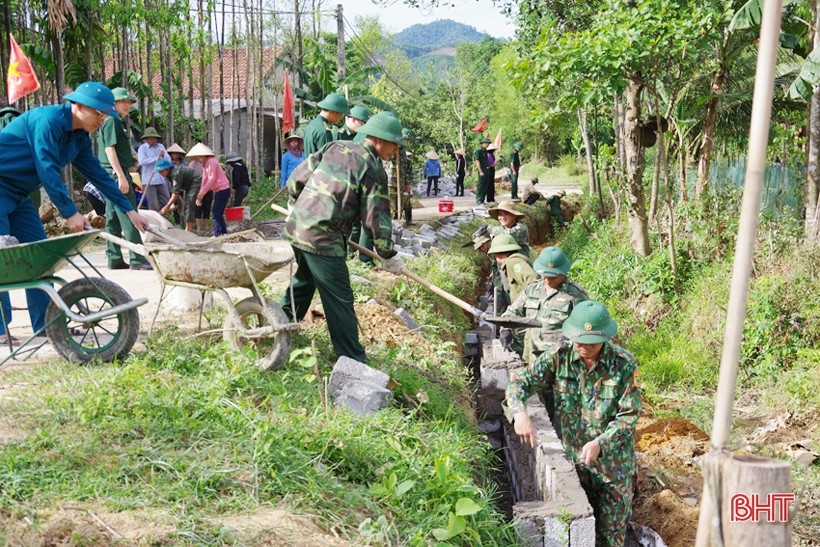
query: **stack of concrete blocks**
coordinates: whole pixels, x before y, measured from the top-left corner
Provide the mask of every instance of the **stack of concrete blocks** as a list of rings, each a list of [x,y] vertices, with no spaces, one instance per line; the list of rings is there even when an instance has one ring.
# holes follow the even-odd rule
[[[594,517],[585,493],[580,484],[572,462],[567,456],[543,406],[537,397],[530,398],[527,405],[529,415],[533,418],[538,434],[538,443],[535,449],[522,442],[504,416],[502,404],[506,387],[512,377],[523,369],[524,364],[516,354],[505,351],[497,339],[492,339],[490,331],[485,329],[482,339],[483,343],[480,370],[481,377],[478,398],[479,410],[484,417],[478,426],[486,435],[493,448],[504,447],[514,501],[513,516],[521,544],[534,547],[579,547],[595,545]]]
[[[456,186],[454,177],[444,176],[439,178],[438,185],[438,198],[447,198],[456,196]],[[423,178],[415,187],[415,194],[420,197],[425,198],[427,197],[427,179]],[[465,189],[464,195],[471,197],[475,195],[470,191]],[[430,193],[430,198],[434,197],[434,188],[431,184]],[[468,183],[465,178],[465,183]]]
[[[403,260],[429,252],[433,248],[446,248],[441,240],[453,239],[459,235],[462,225],[473,220],[476,216],[471,213],[462,213],[462,214],[450,216],[441,221],[438,230],[429,224],[423,224],[415,231],[406,228],[402,228],[398,222],[394,220],[392,235],[395,249]]]
[[[368,415],[379,411],[387,407],[394,396],[388,388],[390,381],[389,375],[348,357],[343,356],[338,359],[333,368],[329,382],[328,390],[338,404],[346,407],[359,415]]]

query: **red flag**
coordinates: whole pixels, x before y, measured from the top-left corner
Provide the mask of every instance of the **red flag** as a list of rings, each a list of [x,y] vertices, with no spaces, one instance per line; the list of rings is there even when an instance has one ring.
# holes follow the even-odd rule
[[[289,80],[288,72],[285,71],[284,90],[283,97],[282,128],[283,136],[295,128],[294,113],[294,100]]]
[[[487,127],[488,122],[488,118],[485,118],[479,122],[476,126],[471,129],[471,131],[476,132],[483,132]]]
[[[40,84],[29,60],[19,47],[13,37],[9,34],[10,40],[10,62],[7,77],[7,87],[9,104],[11,104],[40,88]]]

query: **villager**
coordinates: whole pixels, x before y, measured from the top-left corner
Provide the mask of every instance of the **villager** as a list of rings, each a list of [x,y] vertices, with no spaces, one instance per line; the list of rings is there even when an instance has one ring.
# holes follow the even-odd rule
[[[167,159],[163,158],[157,162],[156,169],[172,183],[171,197],[167,205],[160,210],[160,214],[165,215],[170,210],[178,208],[176,202],[184,199],[184,208],[180,217],[184,219],[186,231],[192,232],[194,223],[196,219],[196,200],[201,188],[202,176],[199,172],[190,167],[183,167],[177,166]]]
[[[91,182],[86,182],[82,190],[82,192],[91,205],[95,213],[99,216],[105,217],[106,206],[106,202],[104,197]]]
[[[527,205],[533,205],[537,201],[543,197],[543,195],[535,189],[535,186],[538,182],[538,177],[533,177],[530,182],[522,185],[522,192],[523,202]]]
[[[553,246],[544,249],[533,264],[534,271],[541,276],[541,281],[528,284],[520,295],[514,299],[503,315],[523,317],[540,320],[541,329],[525,329],[522,358],[531,365],[538,357],[561,339],[561,327],[576,305],[589,299],[583,288],[567,279],[572,263],[561,249]]]
[[[511,199],[514,201],[519,201],[520,199],[518,195],[518,179],[520,171],[521,160],[520,157],[520,153],[523,147],[523,143],[519,141],[514,143],[514,147],[510,157],[510,171],[511,193]]]
[[[85,82],[63,97],[69,104],[39,107],[30,110],[13,120],[0,134],[0,165],[4,166],[0,174],[0,235],[13,235],[21,244],[42,240],[47,237],[35,205],[28,196],[42,186],[70,229],[76,232],[91,228],[88,221],[76,208],[61,177],[61,169],[70,163],[108,199],[120,209],[139,230],[144,230],[148,223],[147,219],[139,215],[94,154],[89,133],[98,130],[107,116],[118,116],[112,91],[101,83]],[[45,312],[50,298],[44,291],[29,288],[26,293],[32,325],[36,333],[44,327]],[[8,294],[4,293],[0,296],[4,321],[0,321],[0,334],[6,335],[6,324],[11,321],[11,307]],[[12,344],[16,339],[9,335],[6,339]]]
[[[566,197],[566,192],[562,190],[547,197],[547,201],[553,221],[559,229],[566,226],[566,222],[561,207],[561,198]]]
[[[438,196],[438,182],[441,175],[441,165],[438,160],[438,156],[435,151],[430,151],[426,153],[426,158],[423,175],[427,177],[427,197],[430,197],[431,184],[434,189],[434,196]]]
[[[184,167],[187,166],[187,162],[184,157],[188,152],[175,142],[172,146],[167,148],[167,152],[170,157],[172,163],[176,166]]]
[[[136,209],[136,203],[132,177],[129,169],[135,165],[132,153],[131,140],[123,121],[128,115],[136,99],[125,88],[119,87],[112,90],[118,117],[109,116],[97,132],[97,141],[98,157],[101,165],[118,183],[119,191],[125,195],[132,207]],[[106,232],[135,244],[142,244],[140,233],[128,218],[125,212],[119,211],[113,201],[108,201],[105,208]],[[108,269],[152,270],[151,266],[143,256],[133,251],[129,251],[129,264],[125,264],[121,247],[109,240],[106,244],[106,252]]]
[[[478,177],[476,192],[476,204],[480,205],[484,203],[487,196],[488,188],[488,178],[490,174],[489,155],[487,149],[491,142],[489,138],[485,137],[480,142],[480,146],[475,153],[475,164]]]
[[[456,159],[456,165],[455,169],[456,173],[456,196],[464,196],[464,182],[466,175],[466,161],[463,149],[459,149],[454,152]]]
[[[353,140],[355,139],[358,128],[365,124],[372,115],[372,113],[368,107],[361,105],[351,107],[349,115],[345,119],[345,123],[343,127],[337,130],[334,136],[334,140]]]
[[[628,351],[611,341],[617,331],[617,326],[604,305],[594,301],[586,301],[577,305],[563,325],[562,332],[566,338],[546,351],[516,379],[509,383],[506,390],[507,418],[514,426],[514,431],[533,447],[537,445],[537,430],[527,412],[525,402],[532,395],[548,388],[555,393],[555,420],[561,427],[561,441],[566,454],[575,464],[576,471],[594,512],[596,543],[599,547],[624,545],[627,524],[632,511],[636,423],[641,413],[640,391],[634,382],[638,363]]]
[[[321,101],[317,105],[321,110],[319,114],[307,125],[304,134],[304,150],[306,157],[320,150],[327,144],[333,141],[333,136],[332,132],[333,126],[339,123],[345,115],[348,115],[350,111],[347,101],[343,96],[337,93],[330,93]]]
[[[527,215],[517,210],[515,203],[509,200],[503,202],[497,206],[488,210],[490,217],[498,221],[500,225],[487,227],[492,238],[504,233],[511,234],[522,249],[522,253],[528,256],[530,255],[529,236],[527,225],[518,221]]]
[[[298,131],[292,131],[286,138],[284,143],[287,150],[285,152],[282,157],[281,170],[281,188],[285,187],[288,179],[297,166],[304,160],[303,150],[303,139]]]
[[[399,274],[404,264],[393,249],[392,224],[386,190],[387,177],[381,162],[392,157],[402,139],[402,124],[394,117],[381,113],[372,117],[358,132],[365,136],[365,142],[337,141],[327,146],[297,167],[288,182],[289,202],[292,208],[287,218],[283,235],[293,247],[298,268],[281,301],[282,308],[299,321],[307,314],[313,294],[318,288],[335,354],[367,362],[365,349],[359,341],[357,321],[353,304],[354,300],[346,261],[347,242],[355,220],[362,220],[363,230],[369,234],[377,253],[382,257],[381,269]]]
[[[249,173],[242,157],[235,153],[229,153],[226,158],[225,162],[231,166],[231,176],[234,195],[233,207],[238,207],[242,206],[242,202],[249,193],[251,185]]]
[[[162,138],[153,127],[147,127],[141,137],[142,142],[137,151],[139,164],[142,170],[141,176],[143,184],[144,197],[147,201],[149,210],[159,211],[171,199],[168,185],[164,178],[155,171],[155,165],[158,160],[166,156],[166,148],[158,141]]]
[[[201,234],[206,234],[211,233],[210,222],[213,199],[214,191],[208,191],[203,197],[201,206],[195,203],[196,208],[195,211],[196,231]],[[204,157],[199,159],[190,158],[188,161],[188,166],[198,172],[201,176],[204,172]]]
[[[486,202],[495,205],[495,184],[496,164],[499,163],[495,155],[497,148],[494,142],[487,146],[487,162],[486,177],[487,181],[486,192]]]
[[[202,143],[198,143],[188,152],[187,157],[199,162],[203,165],[201,186],[196,198],[196,205],[203,206],[205,196],[209,191],[214,191],[212,214],[214,225],[214,238],[228,233],[224,217],[224,210],[230,197],[230,185],[226,176],[213,151]]]

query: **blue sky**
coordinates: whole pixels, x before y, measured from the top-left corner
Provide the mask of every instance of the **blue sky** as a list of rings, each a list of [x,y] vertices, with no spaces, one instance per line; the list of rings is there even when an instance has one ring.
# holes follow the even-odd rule
[[[331,0],[322,6],[326,9],[333,9],[338,2],[342,4],[345,18],[352,23],[356,16],[368,16],[377,15],[384,26],[391,32],[398,32],[414,24],[428,23],[440,19],[452,19],[498,38],[513,38],[514,26],[490,0],[441,0],[441,7],[424,9],[410,8],[399,0],[389,5],[374,4],[371,0]]]

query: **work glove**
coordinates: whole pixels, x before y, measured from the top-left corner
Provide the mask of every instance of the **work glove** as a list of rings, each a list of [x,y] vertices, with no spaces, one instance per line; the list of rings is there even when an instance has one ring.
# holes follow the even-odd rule
[[[381,264],[381,269],[397,275],[401,275],[401,271],[405,266],[401,258],[397,254],[392,257],[386,259],[382,259]]]
[[[488,225],[482,225],[472,234],[471,239],[474,240],[488,233]]]

